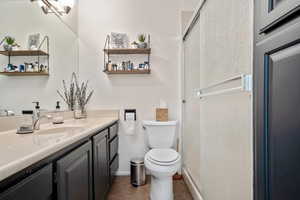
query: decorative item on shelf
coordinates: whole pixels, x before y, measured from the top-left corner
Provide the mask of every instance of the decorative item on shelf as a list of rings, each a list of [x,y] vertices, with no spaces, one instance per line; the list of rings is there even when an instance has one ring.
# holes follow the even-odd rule
[[[1,43],[5,42],[5,44],[3,46],[4,50],[7,51],[13,51],[14,49],[19,47],[19,45],[15,42],[15,38],[14,38],[10,36],[6,36],[2,41]]]
[[[134,49],[138,48],[138,46],[139,44],[135,41],[131,43],[131,47]]]
[[[149,62],[147,61],[145,61],[144,64],[144,68],[145,70],[149,70],[150,68]]]
[[[39,68],[39,72],[48,73],[49,71],[48,72],[48,67],[45,65],[41,64]]]
[[[147,48],[148,45],[146,41],[146,35],[144,34],[139,34],[138,37],[138,42],[139,40],[138,47],[139,48]]]
[[[107,65],[107,69],[110,71],[114,70],[113,69],[113,65],[111,61],[108,61]]]
[[[6,68],[3,70],[6,72],[17,72],[18,71],[18,67],[12,64],[8,64]]]
[[[87,118],[87,113],[86,106],[89,101],[91,98],[94,92],[94,90],[93,90],[89,92],[87,91],[88,89],[88,81],[86,82],[82,82],[79,86],[79,83],[77,77],[75,73],[73,73],[75,82],[76,90],[75,95],[76,93],[76,101],[74,113],[74,118],[77,119]]]
[[[28,40],[28,49],[31,50],[38,50],[40,43],[40,34],[39,33],[35,34],[29,35]]]
[[[62,81],[63,85],[63,92],[60,92],[58,89],[57,92],[59,95],[68,106],[68,108],[70,111],[74,111],[74,109],[76,101],[76,85],[75,80],[76,76],[74,72],[71,77],[71,79],[69,87],[67,89],[66,81],[64,80]]]
[[[127,34],[123,33],[116,33],[112,32],[111,35],[111,48],[128,48],[129,46],[129,38]]]

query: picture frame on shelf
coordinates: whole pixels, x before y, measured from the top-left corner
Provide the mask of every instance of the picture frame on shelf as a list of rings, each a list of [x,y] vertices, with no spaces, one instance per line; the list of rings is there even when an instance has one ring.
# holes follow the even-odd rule
[[[117,49],[128,48],[129,48],[129,38],[127,34],[125,33],[118,33],[112,32],[111,35],[111,48]]]
[[[28,49],[31,50],[38,50],[38,48],[40,44],[40,33],[36,33],[38,34],[32,34],[28,36]]]

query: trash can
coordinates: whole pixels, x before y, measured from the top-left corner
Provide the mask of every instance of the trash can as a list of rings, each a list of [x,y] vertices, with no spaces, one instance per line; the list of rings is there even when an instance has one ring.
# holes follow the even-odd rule
[[[146,174],[145,170],[144,159],[142,158],[135,158],[130,161],[131,168],[131,184],[136,187],[141,186],[146,184]]]

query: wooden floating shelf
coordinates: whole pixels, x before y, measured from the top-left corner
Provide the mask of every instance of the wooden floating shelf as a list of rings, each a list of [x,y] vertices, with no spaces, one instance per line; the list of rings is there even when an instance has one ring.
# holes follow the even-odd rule
[[[104,52],[107,54],[150,54],[151,52],[151,48],[137,48],[135,49],[104,49]]]
[[[49,54],[41,50],[18,50],[14,51],[0,51],[1,56],[2,55],[9,56],[49,56]]]
[[[111,71],[107,71],[109,70],[104,71],[105,73],[109,75],[118,74],[150,74],[151,72],[150,68],[149,70],[133,70],[129,71],[125,70]]]
[[[0,75],[11,76],[49,76],[49,73],[41,72],[0,72]]]

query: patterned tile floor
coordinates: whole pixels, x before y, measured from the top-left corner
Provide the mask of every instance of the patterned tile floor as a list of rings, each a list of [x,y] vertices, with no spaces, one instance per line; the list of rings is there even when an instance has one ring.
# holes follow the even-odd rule
[[[107,200],[149,200],[150,178],[151,177],[147,177],[148,183],[144,186],[136,187],[138,188],[134,187],[130,184],[130,177],[124,176],[120,177],[117,177],[114,182],[114,184],[113,184]],[[174,192],[174,200],[192,200],[192,198],[190,194],[186,185],[183,180],[179,180],[181,181],[175,181],[173,182]]]

